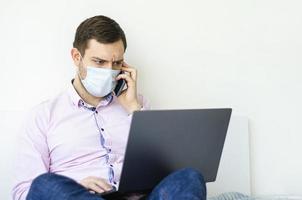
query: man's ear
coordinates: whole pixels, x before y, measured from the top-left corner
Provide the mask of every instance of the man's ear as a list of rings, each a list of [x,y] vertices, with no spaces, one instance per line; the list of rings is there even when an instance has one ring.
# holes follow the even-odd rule
[[[78,67],[80,66],[80,63],[81,57],[80,53],[77,48],[72,48],[71,51],[71,56],[75,65]]]

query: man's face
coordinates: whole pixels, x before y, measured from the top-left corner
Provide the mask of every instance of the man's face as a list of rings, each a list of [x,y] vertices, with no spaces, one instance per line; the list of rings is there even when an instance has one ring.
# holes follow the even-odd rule
[[[88,67],[87,66],[103,68],[116,69],[120,70],[121,69],[124,58],[124,48],[122,40],[117,41],[117,42],[107,44],[99,43],[96,39],[92,39],[88,41],[87,49],[86,47],[85,53],[82,59],[78,51],[74,51],[75,55],[73,55],[76,64],[79,68],[80,74],[82,78],[86,78],[86,71],[84,67]]]

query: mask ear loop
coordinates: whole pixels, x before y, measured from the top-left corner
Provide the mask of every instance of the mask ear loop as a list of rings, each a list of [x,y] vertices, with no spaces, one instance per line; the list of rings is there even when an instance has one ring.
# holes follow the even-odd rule
[[[83,79],[85,78],[81,77],[81,73],[79,72],[81,72],[80,68],[82,68],[83,71],[85,67],[84,65],[83,58],[81,55],[81,52],[80,55],[80,62],[82,63],[82,67],[80,63],[80,66],[78,68],[77,73],[80,79],[81,80],[85,80]],[[87,75],[87,68],[86,70],[86,77]]]

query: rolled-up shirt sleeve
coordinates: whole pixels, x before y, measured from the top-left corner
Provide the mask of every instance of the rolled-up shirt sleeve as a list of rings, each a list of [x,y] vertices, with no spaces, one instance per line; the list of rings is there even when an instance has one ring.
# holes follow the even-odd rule
[[[138,97],[140,103],[142,107],[141,106],[141,111],[146,110],[150,110],[151,108],[149,100],[145,97],[143,95],[139,94]]]
[[[12,190],[12,200],[25,200],[33,179],[40,175],[49,171],[49,166],[50,160],[46,134],[48,123],[48,117],[47,112],[44,105],[40,104],[34,108],[28,113],[23,125],[18,136],[18,145],[16,151],[16,155],[14,159],[14,178]]]

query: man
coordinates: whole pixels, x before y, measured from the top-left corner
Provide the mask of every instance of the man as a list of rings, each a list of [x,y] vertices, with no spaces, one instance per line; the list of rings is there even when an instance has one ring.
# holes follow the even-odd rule
[[[76,74],[67,90],[56,97],[42,103],[34,108],[29,115],[22,134],[19,147],[20,151],[17,157],[15,183],[12,191],[13,199],[45,200],[81,199],[85,200],[116,199],[132,199],[147,198],[151,200],[160,199],[206,199],[205,183],[201,174],[194,170],[188,168],[177,171],[169,175],[148,194],[121,194],[117,192],[103,197],[98,194],[114,189],[118,189],[119,180],[133,111],[148,109],[148,103],[142,96],[137,94],[137,70],[129,65],[124,61],[124,54],[127,46],[125,34],[119,25],[113,20],[104,16],[95,16],[82,22],[77,29],[71,55],[76,67]],[[127,88],[118,96],[113,92],[117,82],[122,79],[126,80]]]

